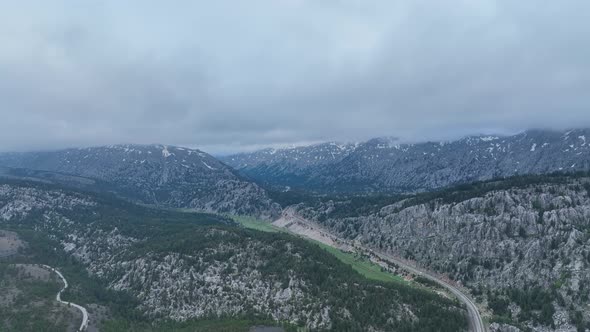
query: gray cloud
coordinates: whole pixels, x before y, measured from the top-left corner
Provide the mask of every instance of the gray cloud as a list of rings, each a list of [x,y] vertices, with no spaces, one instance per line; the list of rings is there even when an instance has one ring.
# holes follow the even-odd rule
[[[590,54],[588,14],[590,3],[583,0],[540,4],[535,1],[458,0],[451,2],[416,1],[300,0],[276,0],[195,2],[117,1],[39,1],[0,2],[0,150],[41,149],[126,142],[137,143],[159,142],[200,147],[217,153],[265,146],[329,140],[356,140],[379,136],[396,136],[408,140],[447,139],[475,133],[510,133],[533,127],[556,128],[590,126]]]

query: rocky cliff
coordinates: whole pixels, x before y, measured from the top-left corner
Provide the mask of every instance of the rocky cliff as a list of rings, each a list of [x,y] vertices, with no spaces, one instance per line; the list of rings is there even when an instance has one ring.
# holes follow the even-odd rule
[[[590,178],[586,177],[555,177],[544,180],[509,179],[505,181],[482,183],[432,194],[411,196],[367,213],[344,213],[338,212],[351,204],[350,200],[330,200],[312,205],[301,204],[297,207],[300,214],[314,220],[341,236],[359,241],[373,248],[411,260],[447,276],[469,287],[482,303],[487,303],[499,321],[507,320],[515,325],[540,331],[557,328],[568,330],[590,328],[589,302],[590,284]]]

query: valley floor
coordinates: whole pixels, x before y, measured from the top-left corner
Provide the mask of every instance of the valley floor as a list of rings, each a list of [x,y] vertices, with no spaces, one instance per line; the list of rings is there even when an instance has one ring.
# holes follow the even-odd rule
[[[285,232],[296,236],[300,236],[316,244],[345,264],[349,265],[356,271],[368,279],[372,280],[408,284],[404,277],[387,271],[388,265],[372,261],[359,253],[355,253],[354,248],[341,241],[338,241],[324,233],[311,228],[295,228],[292,224],[290,228],[283,224],[284,219],[280,219],[273,223],[258,220],[254,218],[241,216],[232,216],[232,218],[247,228],[265,232]]]

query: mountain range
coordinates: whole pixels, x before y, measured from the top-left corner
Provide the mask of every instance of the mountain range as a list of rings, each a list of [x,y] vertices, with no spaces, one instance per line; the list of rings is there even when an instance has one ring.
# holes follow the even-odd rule
[[[171,208],[189,208],[212,212],[253,215],[269,220],[278,217],[281,209],[269,199],[266,189],[282,191],[292,189],[324,193],[408,193],[433,190],[459,184],[518,175],[584,171],[590,168],[590,129],[578,129],[561,132],[544,130],[531,130],[512,136],[472,136],[453,141],[404,144],[389,138],[375,138],[365,142],[344,144],[328,143],[284,149],[268,149],[216,158],[200,150],[164,145],[118,145],[39,152],[9,153],[0,154],[0,167],[51,172],[54,181],[58,175],[80,177],[79,182],[93,182],[92,186],[103,185],[123,196],[142,203]]]
[[[80,278],[71,294],[78,303],[90,303],[88,292],[95,292],[97,303],[124,314],[114,331],[127,330],[131,320],[142,331],[169,318],[176,323],[201,324],[203,319],[236,318],[252,315],[263,321],[285,323],[289,332],[301,326],[316,330],[364,331],[415,330],[463,330],[466,325],[464,308],[429,291],[370,282],[314,244],[289,234],[248,231],[227,217],[249,216],[264,220],[249,226],[277,232],[267,221],[281,220],[286,212],[321,229],[320,233],[299,223],[301,233],[316,240],[329,235],[334,243],[347,243],[394,256],[430,270],[466,289],[492,324],[491,331],[588,331],[590,324],[588,289],[590,265],[590,145],[590,128],[562,131],[531,130],[512,136],[473,136],[454,141],[405,144],[385,137],[351,144],[328,143],[288,149],[271,149],[216,158],[200,150],[164,145],[118,145],[49,151],[0,154],[0,225],[18,233],[31,245],[24,257],[32,262],[51,263]],[[339,258],[353,265],[372,257],[361,251],[352,258]],[[381,261],[381,274],[404,270]],[[332,247],[335,257],[346,253]]]
[[[546,130],[531,130],[512,136],[472,136],[454,141],[403,144],[394,139],[386,138],[376,138],[365,142],[352,144],[325,143],[316,145],[285,149],[267,149],[251,153],[244,153],[222,157],[221,160],[236,169],[243,175],[269,187],[282,190],[298,189],[328,193],[343,192],[380,192],[399,193],[424,191],[446,187],[452,185],[515,175],[590,170],[590,129],[577,129],[562,132]]]

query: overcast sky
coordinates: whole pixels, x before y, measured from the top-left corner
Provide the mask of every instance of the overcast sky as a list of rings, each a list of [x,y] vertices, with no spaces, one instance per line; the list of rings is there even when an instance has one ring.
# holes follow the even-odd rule
[[[511,133],[530,128],[590,127],[590,1],[486,0],[443,1],[429,0],[270,0],[160,1],[0,0],[0,150],[28,150],[121,143],[160,143],[199,147],[214,153],[327,140],[351,141],[380,136],[394,136],[411,141],[450,139],[469,134],[486,133]]]

